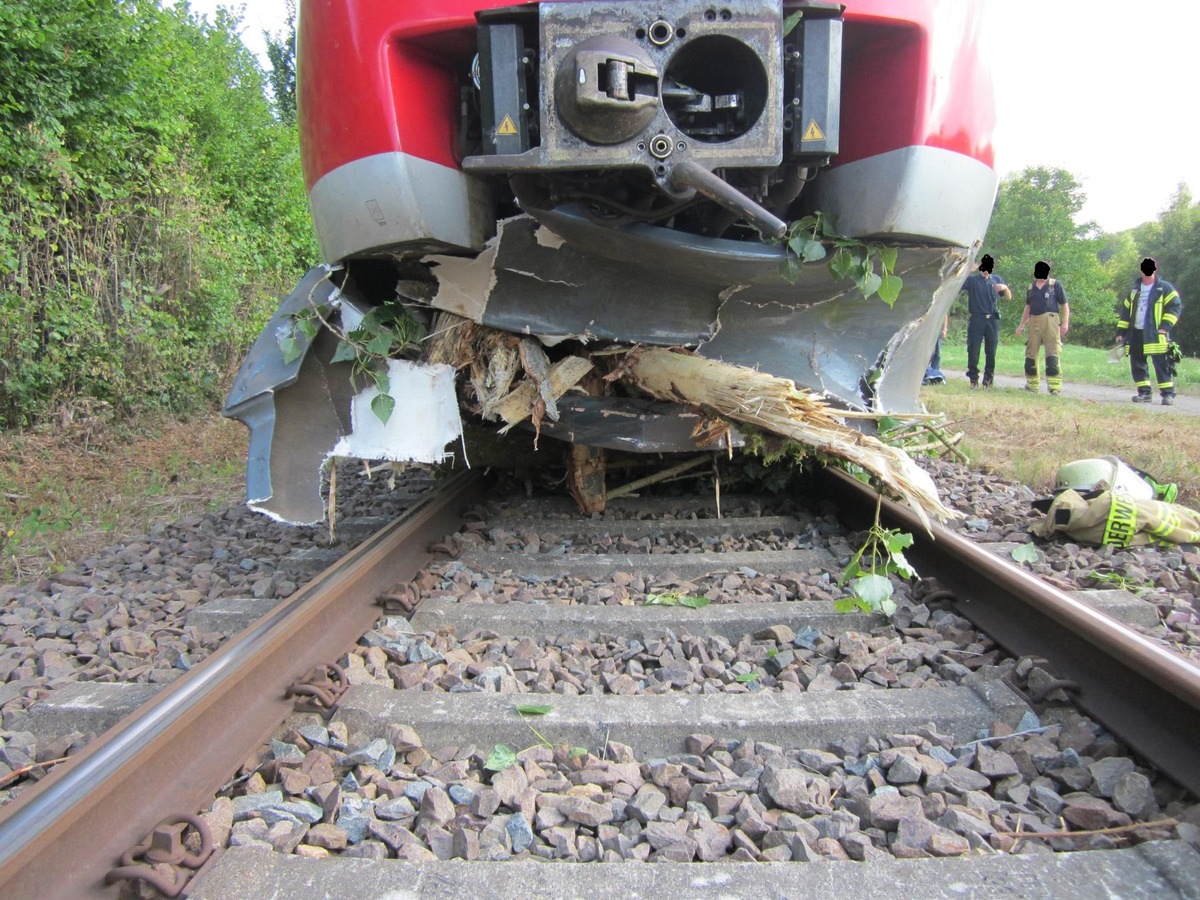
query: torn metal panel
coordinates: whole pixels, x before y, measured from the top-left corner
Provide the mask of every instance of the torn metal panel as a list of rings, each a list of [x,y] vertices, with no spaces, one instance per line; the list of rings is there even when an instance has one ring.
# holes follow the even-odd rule
[[[329,279],[329,267],[312,269],[282,304],[242,365],[222,414],[242,421],[251,430],[247,469],[247,504],[277,520],[298,524],[316,524],[325,518],[325,504],[321,495],[322,472],[331,456],[437,463],[445,456],[444,448],[462,434],[451,366],[426,366],[389,360],[390,391],[397,401],[387,428],[379,430],[369,404],[377,392],[374,386],[357,393],[351,382],[352,364],[332,361],[340,338],[323,328],[311,342],[294,326],[294,316],[311,304],[324,309],[336,307],[341,330],[353,329],[364,313],[362,301],[340,291]],[[293,338],[301,352],[296,359],[285,363],[280,344],[281,338]]]
[[[790,378],[799,386],[824,393],[836,405],[879,412],[900,413],[920,411],[920,384],[944,316],[959,289],[969,254],[960,248],[914,248],[901,250],[895,272],[904,279],[904,288],[891,308],[877,297],[863,298],[851,281],[833,281],[824,265],[805,266],[805,275],[796,287],[798,304],[766,299],[777,292],[754,286],[731,296],[721,311],[721,329],[715,338],[696,350],[702,357],[756,368],[776,376]],[[872,388],[868,384],[886,359],[884,374]]]
[[[240,405],[259,395],[293,383],[298,376],[304,356],[308,353],[310,340],[293,328],[295,316],[311,306],[318,307],[335,305],[340,298],[340,290],[331,277],[338,267],[323,265],[310,269],[298,285],[283,301],[253,345],[235,378],[225,404],[224,415],[238,418],[236,411]],[[280,339],[294,337],[301,352],[299,356],[290,362],[285,362],[279,346]]]
[[[778,272],[785,253],[781,246],[696,236],[638,223],[616,228],[594,222],[577,209],[538,210],[504,223],[490,253],[475,260],[453,260],[453,266],[434,268],[440,285],[434,307],[463,309],[463,292],[486,289],[486,296],[473,305],[480,323],[512,332],[694,348],[703,357],[758,369],[822,393],[845,408],[895,412],[918,412],[920,381],[937,335],[931,322],[946,311],[961,283],[970,254],[964,247],[910,247],[901,249],[895,271],[905,282],[899,298],[891,308],[877,297],[863,298],[850,279],[833,279],[824,263],[806,265],[798,284],[789,284]],[[870,384],[884,358],[895,367],[872,393]],[[494,281],[485,278],[495,264]],[[566,243],[547,239],[549,233]]]
[[[452,257],[431,257],[439,287],[431,305],[438,309],[456,313],[490,327],[526,335],[573,336],[597,340],[693,345],[713,335],[721,286],[693,279],[680,286],[675,276],[630,265],[627,261],[611,260],[581,251],[577,245],[538,237],[542,227],[527,215],[501,222],[498,236],[483,254],[471,260]],[[611,229],[599,228],[593,235],[593,241],[608,241],[616,235]]]
[[[555,422],[542,421],[541,433],[569,443],[643,453],[728,449],[726,438],[708,443],[698,442],[692,435],[704,418],[695,411],[676,403],[634,398],[595,397],[572,394],[559,401],[559,419]],[[744,444],[743,436],[734,428],[725,433],[735,447]]]
[[[388,360],[388,393],[396,402],[386,424],[373,411],[370,404],[380,393],[373,383],[353,397],[351,404],[351,429],[331,449],[329,456],[434,464],[439,464],[449,456],[445,447],[461,438],[462,428],[455,389],[455,373],[452,367],[442,364],[429,366],[402,360]]]

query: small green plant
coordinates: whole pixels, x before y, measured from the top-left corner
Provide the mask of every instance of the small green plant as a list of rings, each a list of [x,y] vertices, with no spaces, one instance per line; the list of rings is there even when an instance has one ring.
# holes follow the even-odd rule
[[[875,243],[866,243],[838,234],[829,218],[820,211],[792,222],[781,239],[785,245],[786,255],[780,266],[780,276],[794,285],[799,279],[805,264],[822,260],[829,256],[828,270],[835,279],[851,278],[865,299],[877,294],[888,306],[894,305],[903,286],[903,280],[894,273],[898,255],[897,248]],[[875,260],[879,262],[879,273],[875,271]],[[833,248],[833,254],[829,255],[827,244]]]
[[[1088,573],[1087,578],[1096,583],[1115,590],[1123,590],[1138,594],[1151,590],[1151,586],[1134,581],[1116,572],[1093,572]]]
[[[1012,549],[1010,556],[1015,561],[1025,563],[1036,563],[1039,559],[1039,554],[1035,547],[1030,543],[1026,543]]]
[[[677,606],[682,606],[693,609],[702,609],[711,603],[707,598],[682,594],[678,592],[666,592],[658,594],[648,594],[644,605]]]
[[[875,519],[863,544],[851,559],[838,580],[838,586],[847,586],[852,596],[835,601],[835,610],[844,613],[858,611],[891,615],[896,611],[896,605],[892,598],[893,589],[889,576],[893,574],[906,578],[914,578],[917,574],[902,552],[913,544],[913,535],[898,530],[882,528],[879,518],[880,505],[877,501]]]
[[[484,764],[485,769],[494,772],[499,772],[517,764],[519,755],[525,750],[517,751],[504,744],[498,744],[493,747]],[[536,746],[554,747],[552,743],[543,736],[537,729],[532,726],[526,717],[545,715],[552,711],[553,707],[547,703],[543,705],[518,705],[515,710],[529,729],[538,739]],[[582,747],[571,747],[568,752],[568,758],[575,759],[585,755],[590,751]]]
[[[378,392],[371,402],[372,412],[386,425],[394,409],[395,400],[389,393],[390,386],[387,367],[387,359],[399,358],[418,347],[424,336],[424,331],[398,299],[384,301],[364,315],[355,327],[344,331],[332,323],[332,304],[318,304],[310,300],[308,306],[292,316],[292,328],[277,339],[285,364],[298,359],[323,326],[340,339],[330,362],[351,362],[350,380],[356,391],[360,389],[360,382],[365,379],[373,380]]]

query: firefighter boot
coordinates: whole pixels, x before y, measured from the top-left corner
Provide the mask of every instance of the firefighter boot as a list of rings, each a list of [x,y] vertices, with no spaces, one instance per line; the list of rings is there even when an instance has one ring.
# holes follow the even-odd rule
[[[1048,390],[1051,395],[1056,395],[1061,394],[1063,383],[1063,376],[1060,367],[1060,359],[1056,356],[1046,356],[1046,378]]]
[[[1024,364],[1024,368],[1026,379],[1025,390],[1035,393],[1040,392],[1040,375],[1037,360],[1026,356]]]

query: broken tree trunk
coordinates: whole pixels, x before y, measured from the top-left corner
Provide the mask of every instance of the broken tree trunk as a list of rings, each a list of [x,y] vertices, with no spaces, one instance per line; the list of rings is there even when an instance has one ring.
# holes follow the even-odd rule
[[[839,418],[844,414],[833,409],[815,393],[797,388],[794,382],[746,368],[659,348],[640,348],[631,352],[617,372],[654,397],[709,409],[720,416],[744,422],[856,464],[875,476],[883,485],[909,503],[928,528],[930,514],[943,521],[959,514],[942,505],[931,477],[903,452],[847,425]]]

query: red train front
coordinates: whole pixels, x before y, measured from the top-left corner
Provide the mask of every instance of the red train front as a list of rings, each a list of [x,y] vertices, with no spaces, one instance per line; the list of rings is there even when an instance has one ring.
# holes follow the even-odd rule
[[[836,410],[904,413],[919,409],[918,389],[936,334],[987,226],[996,189],[990,141],[994,114],[978,4],[959,0],[855,0],[851,2],[565,2],[504,5],[476,0],[303,0],[299,20],[298,73],[302,147],[310,207],[325,260],[284,303],[247,359],[226,406],[253,431],[247,491],[252,505],[292,522],[320,519],[319,470],[330,455],[435,462],[459,448],[463,418],[504,426],[501,396],[531,381],[538,431],[575,444],[649,452],[696,450],[695,415],[685,404],[647,398],[619,380],[605,361],[631,346],[682,347],[701,357],[769,373],[818,393]],[[430,349],[465,324],[510,340],[474,341],[471,359]],[[825,265],[816,244],[830,251],[853,244],[881,261],[877,272]],[[402,340],[381,340],[375,327],[397,303],[411,320]],[[592,364],[563,394],[546,373],[569,359]],[[897,296],[870,289],[879,275],[903,285]]]

